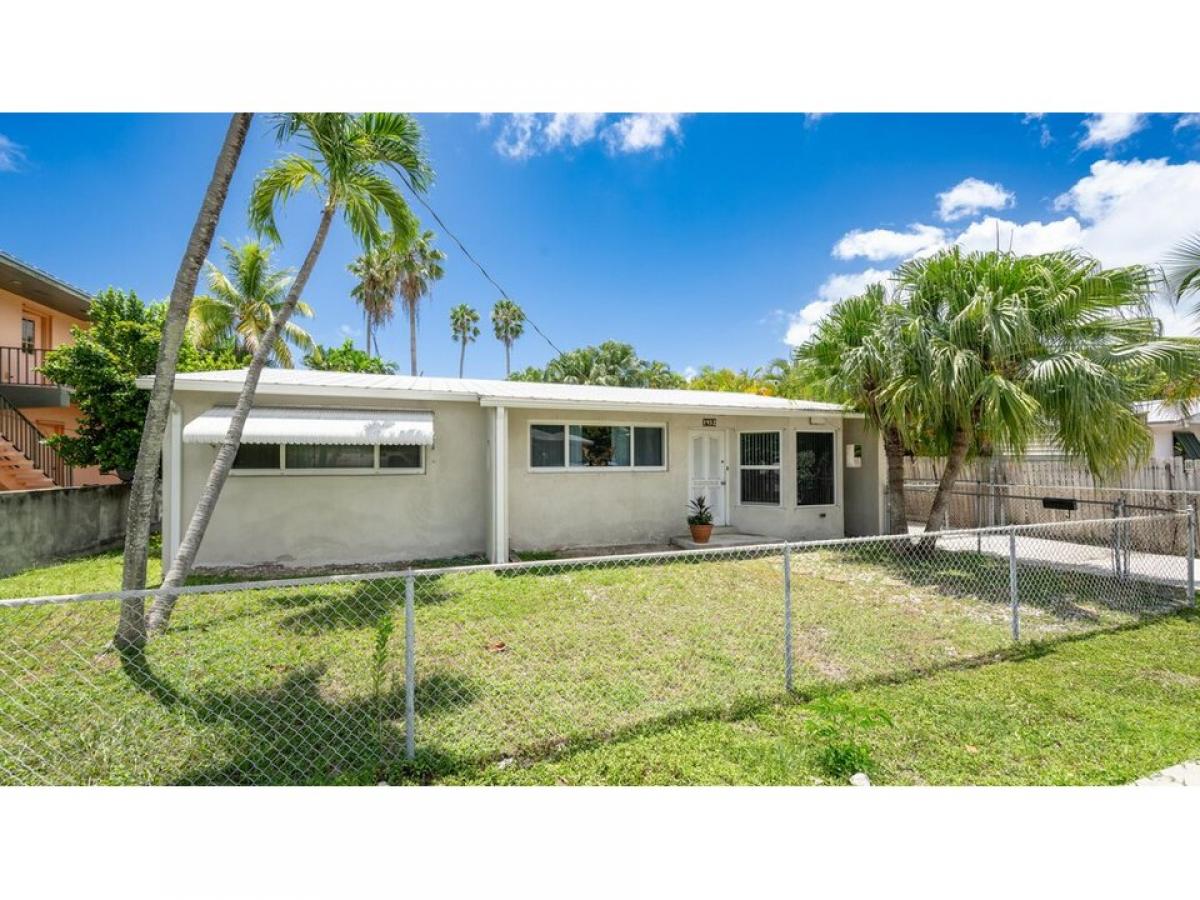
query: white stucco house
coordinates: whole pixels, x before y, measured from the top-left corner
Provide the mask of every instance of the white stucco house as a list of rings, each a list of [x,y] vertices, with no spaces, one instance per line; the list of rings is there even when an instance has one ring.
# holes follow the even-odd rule
[[[1179,457],[1188,460],[1200,460],[1200,407],[1188,409],[1179,404],[1156,401],[1146,401],[1135,404],[1135,410],[1144,416],[1146,424],[1152,435],[1154,443],[1152,456],[1156,459],[1169,459]]]
[[[859,416],[836,405],[742,394],[269,369],[263,372],[240,451],[197,558],[205,567],[262,564],[304,566],[388,562],[480,554],[505,562],[512,552],[659,543],[685,532],[688,500],[702,494],[713,505],[717,525],[764,538],[812,539],[881,532],[883,475],[881,444]],[[163,461],[163,553],[172,557],[215,455],[245,373],[235,370],[177,375]]]

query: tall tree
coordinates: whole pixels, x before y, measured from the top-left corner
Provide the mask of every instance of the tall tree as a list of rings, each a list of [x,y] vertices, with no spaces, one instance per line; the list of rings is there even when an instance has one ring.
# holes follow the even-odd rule
[[[459,379],[463,377],[465,361],[465,354],[468,343],[475,341],[481,333],[478,325],[480,318],[479,313],[474,309],[466,304],[458,304],[450,310],[450,320],[453,339],[460,343]]]
[[[435,235],[430,231],[425,231],[406,244],[398,256],[397,265],[399,272],[399,291],[409,320],[411,376],[419,375],[417,356],[417,334],[420,300],[428,295],[432,283],[441,279],[444,275],[443,263],[446,253],[431,246]]]
[[[375,333],[394,318],[394,301],[399,285],[399,257],[387,240],[380,245],[366,249],[347,268],[358,280],[351,292],[352,296],[363,309],[366,339],[365,353],[378,355],[378,339]]]
[[[673,372],[665,362],[641,359],[631,344],[615,341],[605,341],[599,345],[579,348],[559,354],[548,363],[544,370],[532,367],[509,376],[512,380],[652,388],[682,388],[686,382],[682,375]]]
[[[491,314],[491,319],[495,336],[505,345],[505,373],[507,378],[511,373],[511,348],[514,342],[523,334],[525,318],[523,311],[515,302],[507,298],[503,298],[494,304]]]
[[[364,351],[354,347],[351,339],[347,338],[341,346],[328,347],[318,344],[304,357],[304,363],[307,368],[315,370],[349,372],[393,375],[396,371],[396,364],[368,354]]]
[[[191,568],[239,447],[244,427],[269,350],[295,308],[320,254],[335,216],[340,212],[355,237],[368,247],[378,244],[386,234],[379,217],[387,217],[394,239],[405,242],[414,239],[419,225],[389,174],[398,171],[420,192],[428,188],[433,174],[425,157],[419,125],[410,115],[391,113],[320,113],[281,115],[276,131],[280,143],[297,138],[308,152],[304,155],[289,153],[275,162],[257,178],[251,193],[250,218],[253,227],[277,244],[280,240],[275,218],[276,207],[307,187],[316,194],[321,211],[314,238],[280,308],[252,358],[231,417],[231,421],[175,557],[162,583],[165,588],[181,587]],[[172,593],[158,595],[147,620],[150,633],[165,630],[176,601]]]
[[[882,437],[886,462],[889,531],[895,535],[907,532],[904,490],[904,443],[898,422],[906,415],[899,402],[889,403],[888,389],[899,373],[899,359],[896,351],[901,319],[901,307],[889,301],[883,284],[874,284],[861,295],[841,300],[818,324],[811,337],[794,351],[794,371],[787,378],[797,378],[816,399],[846,404],[862,414]]]
[[[250,239],[237,246],[226,241],[222,242],[228,274],[210,262],[207,266],[209,293],[196,297],[192,307],[190,323],[195,341],[201,349],[213,351],[230,346],[239,357],[253,357],[282,306],[293,276],[289,270],[276,270],[271,265],[272,246]],[[307,331],[293,321],[287,321],[278,332],[267,354],[267,364],[293,368],[292,346],[308,352],[313,346],[313,339]],[[314,310],[301,299],[296,303],[293,315],[311,318]]]
[[[687,383],[687,389],[697,390],[746,393],[767,396],[773,395],[773,387],[763,379],[760,371],[743,369],[738,371],[728,368],[717,369],[706,364]]]
[[[952,491],[968,457],[991,447],[1020,457],[1034,438],[1050,435],[1068,454],[1085,460],[1095,474],[1114,474],[1148,455],[1152,448],[1151,437],[1133,408],[1153,376],[1183,374],[1196,365],[1195,350],[1184,342],[1164,338],[1149,304],[1157,289],[1157,277],[1142,265],[1108,270],[1083,253],[1060,252],[1024,257],[1002,252],[968,253],[957,247],[901,265],[896,275],[900,300],[910,324],[900,332],[902,371],[887,392],[888,401],[921,410],[901,425],[909,441],[945,454],[946,462],[924,530],[938,531]]]
[[[1167,263],[1167,274],[1168,284],[1178,300],[1190,296],[1200,296],[1200,232],[1188,237],[1175,246],[1168,256]],[[1200,316],[1200,303],[1193,312]]]
[[[208,184],[172,285],[156,361],[154,385],[151,389],[128,503],[123,563],[122,589],[137,590],[145,587],[150,530],[161,451],[171,399],[176,368],[201,267],[208,255],[234,172],[241,154],[252,118],[251,113],[235,113],[231,117]],[[144,603],[139,599],[123,599],[114,644],[121,651],[135,650],[143,645],[146,637]]]

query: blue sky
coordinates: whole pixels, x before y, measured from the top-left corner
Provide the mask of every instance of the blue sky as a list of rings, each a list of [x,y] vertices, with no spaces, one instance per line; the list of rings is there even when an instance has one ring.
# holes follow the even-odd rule
[[[428,198],[440,216],[561,349],[613,338],[632,342],[643,357],[662,359],[681,371],[707,364],[752,368],[786,352],[833,302],[902,261],[953,241],[986,248],[1000,242],[1025,252],[1080,245],[1111,265],[1155,261],[1177,240],[1200,226],[1200,117],[1173,115],[710,115],[570,115],[551,116],[420,115],[438,180]],[[155,300],[166,296],[227,120],[221,115],[0,115],[0,248],[91,291],[115,284]],[[422,312],[419,361],[424,374],[455,374],[458,356],[446,324],[450,306],[465,301],[486,315],[497,294],[444,235],[448,271]],[[318,313],[308,326],[323,343],[363,338],[346,267],[357,251],[346,229],[337,227],[305,294]],[[252,177],[278,153],[265,118],[256,118],[217,235],[234,241],[247,236],[246,202]],[[295,266],[316,225],[314,204],[296,201],[284,215],[279,263]],[[468,352],[467,373],[482,377],[503,376],[503,351],[487,330]],[[545,363],[553,350],[530,330],[514,349],[514,367]],[[385,357],[407,362],[407,325],[398,319],[381,336]],[[1164,309],[1170,331],[1192,326]]]

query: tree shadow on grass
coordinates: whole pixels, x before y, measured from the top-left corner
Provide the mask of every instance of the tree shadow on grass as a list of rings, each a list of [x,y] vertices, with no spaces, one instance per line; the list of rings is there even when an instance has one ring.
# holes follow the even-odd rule
[[[1097,609],[1133,616],[1140,620],[1157,617],[1180,608],[1178,590],[1157,583],[1128,579],[1049,562],[1034,564],[1019,562],[1017,576],[1020,606],[1024,608],[1037,609],[1065,622],[1101,623],[1102,618]],[[894,578],[915,587],[930,588],[947,598],[971,600],[993,606],[1009,606],[1011,602],[1009,562],[987,553],[926,548],[901,542],[891,549],[856,545],[835,550],[834,561],[859,563],[884,571]]]
[[[280,620],[281,627],[299,634],[312,634],[333,630],[372,627],[388,612],[397,611],[402,617],[405,601],[405,579],[381,579],[285,590],[266,598],[267,602],[298,610]],[[414,581],[414,603],[417,607],[439,604],[454,598],[455,594],[441,576],[424,576]]]
[[[176,784],[245,785],[295,785],[374,784],[383,777],[408,774],[414,781],[419,778],[412,764],[404,762],[404,685],[396,681],[378,696],[336,699],[321,685],[326,667],[312,664],[288,673],[278,684],[269,687],[229,691],[183,691],[159,674],[144,654],[124,653],[121,666],[133,685],[166,708],[182,710],[210,729],[199,740],[207,752],[221,761],[179,774],[171,780]],[[435,693],[442,701],[428,716],[476,702],[480,691],[471,679],[435,673],[417,683],[416,691]],[[470,764],[437,747],[423,747],[423,765],[445,770]]]

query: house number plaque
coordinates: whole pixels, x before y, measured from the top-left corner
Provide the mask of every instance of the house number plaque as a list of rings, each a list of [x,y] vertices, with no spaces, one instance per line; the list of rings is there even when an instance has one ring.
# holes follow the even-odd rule
[[[716,427],[717,421],[715,417],[702,417],[702,427]]]

